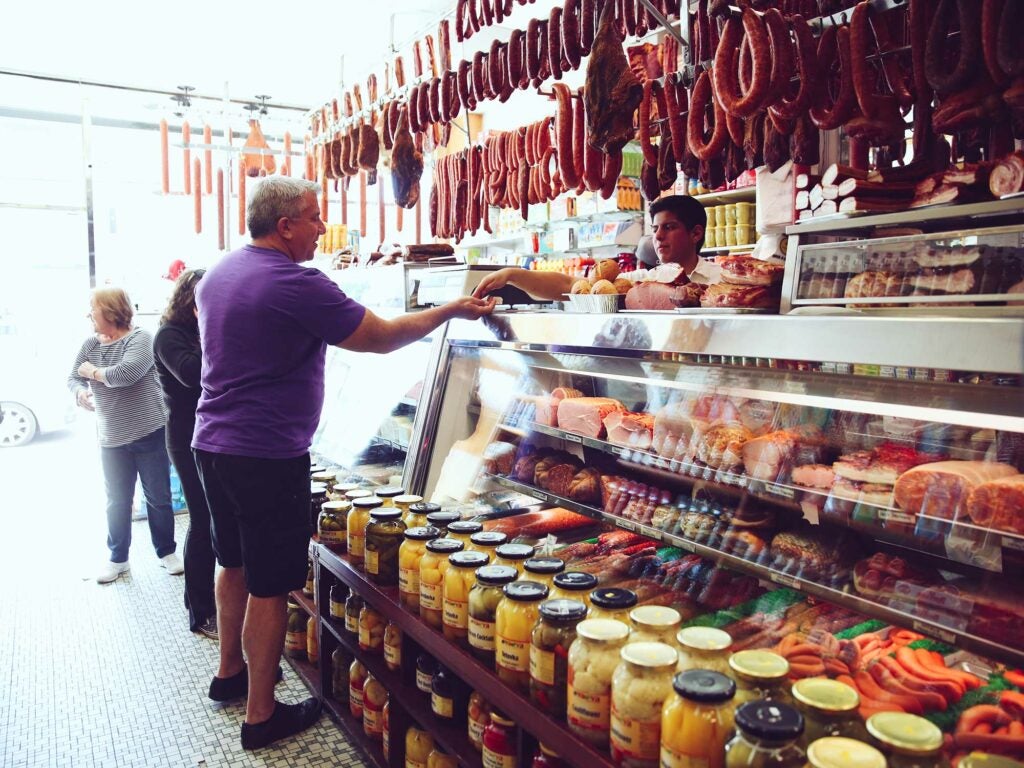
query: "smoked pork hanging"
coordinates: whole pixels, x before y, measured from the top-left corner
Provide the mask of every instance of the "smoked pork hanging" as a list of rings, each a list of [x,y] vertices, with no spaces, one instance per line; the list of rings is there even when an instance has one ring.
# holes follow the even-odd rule
[[[261,175],[260,170],[264,171],[263,175],[272,175],[276,169],[276,164],[272,154],[263,154],[251,153],[244,151],[254,149],[270,151],[270,148],[256,119],[249,120],[250,132],[245,142],[241,162],[246,174],[251,177],[257,177]]]
[[[586,105],[587,125],[590,145],[606,153],[618,152],[635,137],[633,116],[642,99],[643,86],[631,70],[622,46],[622,38],[618,31],[614,14],[615,3],[606,2],[602,13],[599,27],[587,67],[584,97]]]

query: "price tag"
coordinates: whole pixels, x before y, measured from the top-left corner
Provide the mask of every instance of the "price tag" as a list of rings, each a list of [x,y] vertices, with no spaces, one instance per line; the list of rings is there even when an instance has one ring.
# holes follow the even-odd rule
[[[641,534],[655,540],[659,541],[663,540],[664,533],[661,530],[645,526],[641,526],[637,528]]]
[[[890,521],[895,523],[908,524],[912,525],[916,523],[915,516],[896,510],[882,509],[877,510],[877,518],[883,521]]]
[[[636,531],[636,526],[633,522],[619,519],[615,521],[616,526],[625,530],[630,531]]]
[[[770,579],[773,583],[790,588],[795,590],[799,590],[801,585],[800,580],[775,571],[774,571],[770,573]]]
[[[951,632],[940,629],[930,624],[915,620],[913,623],[913,629],[924,634],[933,636],[950,645],[955,645],[958,639],[956,634]]]
[[[764,487],[765,491],[774,495],[789,499],[793,499],[795,496],[795,489],[783,487],[773,484],[766,483]]]
[[[1002,546],[1007,549],[1024,552],[1024,539],[1004,536],[1002,539]]]
[[[543,502],[549,502],[549,496],[545,493],[537,491],[531,491],[531,494],[539,500]]]
[[[566,433],[563,438],[568,442],[578,443],[581,444],[582,442],[582,437],[578,435],[570,433]]]

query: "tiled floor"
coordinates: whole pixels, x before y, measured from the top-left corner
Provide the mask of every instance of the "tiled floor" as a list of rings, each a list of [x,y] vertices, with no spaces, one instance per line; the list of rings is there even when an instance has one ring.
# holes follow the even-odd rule
[[[325,714],[316,726],[283,744],[253,753],[242,751],[238,735],[245,709],[242,704],[216,705],[205,696],[216,661],[215,642],[189,632],[182,600],[183,576],[170,577],[155,558],[145,522],[134,524],[130,574],[105,587],[88,578],[102,559],[104,525],[96,491],[100,475],[90,473],[76,489],[53,481],[53,467],[71,467],[70,461],[96,469],[95,445],[88,433],[62,465],[50,452],[35,477],[35,462],[20,473],[10,450],[0,453],[0,766],[143,766],[153,768],[188,766],[274,766],[362,766],[362,759]],[[278,698],[291,703],[310,695],[286,662],[284,679],[277,689]],[[179,551],[187,520],[177,516]]]

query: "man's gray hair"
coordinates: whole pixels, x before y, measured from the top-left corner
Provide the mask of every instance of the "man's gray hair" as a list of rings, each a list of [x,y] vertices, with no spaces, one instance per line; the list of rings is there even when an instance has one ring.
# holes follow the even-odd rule
[[[296,218],[300,215],[303,197],[310,193],[317,195],[320,191],[320,186],[314,182],[282,176],[270,176],[262,179],[257,183],[248,200],[246,221],[251,238],[258,238],[266,236],[275,232],[278,220],[283,217]]]

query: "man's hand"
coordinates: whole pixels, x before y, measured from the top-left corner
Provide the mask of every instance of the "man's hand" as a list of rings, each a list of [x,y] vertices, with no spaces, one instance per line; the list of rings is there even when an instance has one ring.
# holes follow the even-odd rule
[[[452,318],[475,320],[492,313],[498,302],[498,297],[491,297],[484,299],[468,296],[459,298],[446,305],[450,310]]]
[[[487,274],[476,287],[472,295],[475,298],[483,298],[489,294],[499,290],[508,284],[510,276],[513,272],[513,268],[504,268]]]
[[[91,392],[83,389],[78,391],[77,396],[77,405],[82,408],[88,411],[95,411]]]
[[[97,369],[92,363],[85,361],[78,367],[78,374],[84,378],[92,380],[94,378],[94,374]]]

